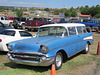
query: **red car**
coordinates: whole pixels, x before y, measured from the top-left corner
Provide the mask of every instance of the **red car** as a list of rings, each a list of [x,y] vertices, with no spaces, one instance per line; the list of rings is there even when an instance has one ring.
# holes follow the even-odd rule
[[[12,20],[13,22],[14,17],[8,17],[8,20]]]

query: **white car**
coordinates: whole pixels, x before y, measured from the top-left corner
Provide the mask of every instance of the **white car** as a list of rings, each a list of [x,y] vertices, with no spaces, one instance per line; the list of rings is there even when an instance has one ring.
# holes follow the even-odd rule
[[[0,51],[9,51],[7,48],[6,44],[10,42],[23,39],[32,38],[33,37],[32,34],[31,34],[28,32],[24,30],[14,29],[7,29],[0,32]]]
[[[1,22],[6,25],[8,25],[13,22],[12,20],[8,20],[8,18],[3,16],[0,16],[0,22]]]

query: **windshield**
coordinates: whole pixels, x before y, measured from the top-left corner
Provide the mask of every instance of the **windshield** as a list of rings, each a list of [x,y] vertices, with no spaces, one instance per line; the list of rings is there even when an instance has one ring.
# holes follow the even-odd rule
[[[64,27],[60,27],[56,26],[57,27],[43,27],[38,30],[37,37],[44,36],[67,36],[67,34],[68,36],[67,31]]]

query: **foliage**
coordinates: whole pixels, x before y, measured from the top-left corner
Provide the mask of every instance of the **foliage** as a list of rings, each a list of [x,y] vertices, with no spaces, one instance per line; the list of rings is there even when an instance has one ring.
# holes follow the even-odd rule
[[[72,7],[71,6],[70,11],[73,11],[75,9]]]
[[[95,15],[96,18],[100,18],[100,13],[98,14]]]
[[[65,14],[64,14],[66,17],[70,17],[70,10],[66,10]]]
[[[95,6],[93,6],[89,8],[89,6],[86,5],[85,7],[82,8],[81,10],[81,14],[83,14],[83,15],[91,15],[93,17],[96,16],[97,17],[98,15],[97,14],[100,14],[100,5],[97,5],[96,7]],[[97,16],[96,15],[97,15]]]
[[[71,17],[76,17],[77,15],[77,13],[74,9],[71,13]]]
[[[50,11],[50,9],[48,8],[43,9],[46,11]]]
[[[85,15],[89,15],[89,8],[86,7],[81,10],[81,14]]]
[[[16,14],[18,17],[22,17],[23,13],[22,9],[17,9]]]

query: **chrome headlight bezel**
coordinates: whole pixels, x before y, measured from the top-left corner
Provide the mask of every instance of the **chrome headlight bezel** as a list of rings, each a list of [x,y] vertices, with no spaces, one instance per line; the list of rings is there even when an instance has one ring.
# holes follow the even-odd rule
[[[48,47],[44,45],[41,45],[40,48],[41,48],[41,52],[46,53],[48,52]]]
[[[7,43],[7,47],[10,52],[12,50],[12,46],[8,44]]]

